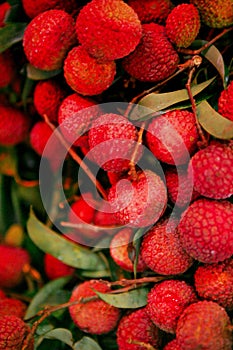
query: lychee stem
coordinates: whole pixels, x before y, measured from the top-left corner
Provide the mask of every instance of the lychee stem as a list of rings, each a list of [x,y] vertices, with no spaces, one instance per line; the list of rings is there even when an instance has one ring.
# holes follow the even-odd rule
[[[106,192],[100,183],[95,177],[92,173],[90,169],[88,167],[84,162],[70,146],[65,140],[61,133],[59,132],[55,126],[51,123],[46,115],[43,115],[44,119],[47,125],[55,132],[57,137],[62,144],[75,162],[81,167],[96,187],[100,194],[102,195],[103,199],[107,200],[107,196]]]
[[[148,350],[156,350],[156,348],[155,348],[150,344],[135,340],[131,339],[130,340],[129,338],[128,343],[131,344],[139,345],[139,346],[144,348]]]
[[[152,277],[144,277],[137,279],[123,279],[118,281],[110,282],[109,281],[109,286],[117,286],[115,285],[128,286],[134,284],[134,285],[148,283],[156,283],[166,279],[171,278],[171,276],[165,276],[167,277],[161,276],[154,276]]]
[[[136,147],[135,145],[134,151],[131,158],[129,165],[130,169],[128,173],[128,174],[134,182],[134,180],[137,180],[137,174],[135,164],[135,159],[136,159],[139,148],[142,143],[143,132],[144,132],[145,127],[146,123],[144,122],[143,122],[138,133],[138,137]]]

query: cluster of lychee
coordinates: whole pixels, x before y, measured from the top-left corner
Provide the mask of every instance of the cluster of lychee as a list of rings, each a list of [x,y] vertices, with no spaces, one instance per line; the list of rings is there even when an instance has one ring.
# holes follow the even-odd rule
[[[164,349],[169,350],[229,350],[233,347],[231,318],[233,307],[233,203],[233,141],[216,139],[209,135],[209,143],[201,148],[200,129],[192,109],[177,109],[163,113],[149,121],[146,128],[139,123],[136,127],[121,111],[107,112],[97,103],[105,100],[99,97],[114,85],[119,69],[131,78],[144,83],[157,83],[169,78],[178,68],[180,61],[179,49],[189,47],[198,36],[202,23],[213,28],[223,28],[233,24],[232,0],[223,2],[215,0],[192,1],[175,6],[168,0],[157,1],[153,0],[91,0],[80,9],[76,1],[44,1],[22,0],[24,12],[30,20],[23,37],[24,63],[37,70],[62,75],[62,80],[55,77],[38,81],[33,92],[33,118],[20,107],[13,106],[0,94],[0,145],[13,146],[26,141],[34,151],[42,156],[54,128],[58,127],[63,143],[59,137],[46,153],[54,171],[59,165],[55,156],[65,146],[73,149],[99,167],[107,180],[106,201],[101,200],[88,191],[77,197],[73,196],[67,215],[67,220],[73,228],[67,236],[82,245],[87,246],[97,243],[107,236],[109,240],[109,257],[123,271],[131,272],[136,271],[143,276],[160,275],[162,281],[153,285],[148,293],[146,306],[126,312],[101,300],[95,292],[108,293],[112,291],[110,281],[93,279],[78,283],[73,289],[70,302],[75,302],[69,309],[70,316],[75,325],[84,332],[95,335],[116,331],[118,349],[123,350]],[[30,257],[25,249],[0,244],[0,313],[0,349],[22,349],[30,330],[23,320],[27,305],[20,300],[6,296],[8,291],[24,282],[24,275],[30,265]],[[10,86],[17,92],[19,77],[12,53],[9,49],[0,54],[0,88],[4,89]],[[43,260],[46,277],[51,280],[64,276],[75,274],[75,269],[46,253]],[[219,94],[218,111],[223,117],[233,121],[233,82],[229,82],[228,87]],[[164,171],[164,176],[149,167],[149,161],[145,170],[136,165],[144,156],[145,148],[149,149]],[[0,26],[4,27],[10,5],[6,2],[0,6]],[[135,232],[143,230],[139,252],[132,245]],[[33,349],[33,338],[27,347]]]

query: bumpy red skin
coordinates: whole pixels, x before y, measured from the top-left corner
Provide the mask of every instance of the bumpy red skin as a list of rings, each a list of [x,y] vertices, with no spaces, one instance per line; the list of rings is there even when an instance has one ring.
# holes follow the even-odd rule
[[[157,159],[163,162],[174,165],[181,165],[188,162],[190,154],[193,154],[197,147],[198,135],[198,131],[196,126],[196,122],[194,114],[185,110],[175,110],[166,113],[158,117],[153,119],[149,125],[147,134],[146,135],[146,144]]]
[[[0,144],[5,145],[15,145],[25,140],[29,133],[29,129],[31,124],[29,117],[23,112],[13,107],[9,106],[0,105]]]
[[[57,123],[58,115],[58,111],[60,106],[62,102],[66,97],[67,93],[56,80],[52,79],[48,79],[50,80],[40,81],[36,86],[34,92],[34,104],[37,111],[42,118],[45,114],[52,123]]]
[[[152,322],[146,313],[145,308],[141,308],[141,309],[134,311],[129,314],[124,316],[120,321],[117,330],[117,343],[120,350],[133,350],[146,349],[142,344],[141,347],[138,343],[142,343],[153,346],[157,348],[160,342],[159,336],[158,329]]]
[[[0,289],[0,300],[7,298],[6,297],[6,295],[4,291]]]
[[[108,202],[103,202],[95,213],[95,215],[93,221],[94,225],[101,226],[113,226],[118,224],[118,222],[114,215],[115,214],[111,212],[111,208]],[[115,230],[105,229],[107,230],[104,230],[106,234],[110,234],[111,235],[115,233],[117,231]]]
[[[200,196],[198,192],[193,189],[193,181],[190,177],[185,168],[180,168],[179,171],[179,175],[177,172],[176,168],[173,167],[169,167],[169,168],[165,170],[166,185],[167,187],[168,195],[171,201],[177,206],[181,208],[185,207]]]
[[[175,340],[170,341],[164,348],[163,350],[182,350],[178,343],[177,339],[173,339]]]
[[[132,232],[132,230],[128,228],[123,229],[117,233],[115,235],[111,241],[110,246],[110,252],[111,256],[116,263],[118,265],[123,269],[127,271],[133,272],[134,268],[133,262],[132,261],[129,257],[129,250],[130,246],[129,245],[132,241],[133,237]],[[142,258],[141,252],[140,251],[138,258],[137,268],[137,272],[141,272],[146,270],[146,265]]]
[[[211,300],[216,302],[220,305],[229,310],[233,310],[233,260],[232,258],[216,264],[206,264],[202,266],[199,266],[194,275],[195,285],[196,290],[199,296],[204,299]]]
[[[53,132],[47,124],[43,121],[38,121],[33,127],[30,132],[30,140],[31,146],[35,151],[37,153],[40,155],[42,155],[47,142],[51,136]]]
[[[25,314],[27,307],[27,305],[20,300],[12,298],[7,298],[0,300],[0,317],[12,315],[16,316],[20,318],[23,318]]]
[[[154,23],[142,25],[143,31],[142,38],[139,44],[133,52],[122,60],[122,64],[125,71],[138,80],[145,82],[157,82],[162,80],[168,77],[175,72],[176,69],[179,62],[179,57],[177,53],[170,42],[165,34],[165,27]]]
[[[44,259],[44,266],[45,272],[47,276],[50,280],[53,280],[61,277],[68,276],[73,274],[75,270],[73,267],[67,265],[61,261],[49,254],[45,254]]]
[[[230,320],[224,308],[223,308],[216,303],[209,301],[199,301],[188,306],[182,314],[178,322],[176,336],[178,343],[180,346],[181,350],[194,350],[198,349],[219,350],[231,350],[232,348],[231,330],[226,328],[231,326]]]
[[[155,325],[161,329],[167,332],[172,333],[176,332],[177,323],[180,316],[187,306],[192,303],[196,302],[197,298],[195,293],[193,287],[189,285],[184,281],[172,280],[166,280],[154,286],[149,293],[147,299],[147,303],[146,310],[148,315]]]
[[[9,3],[7,2],[3,2],[5,3],[0,4],[0,27],[4,27],[5,25],[5,19],[11,7]]]
[[[65,98],[62,102],[59,108],[58,119],[59,125],[63,135],[67,141],[77,146],[86,146],[88,143],[86,134],[91,124],[91,121],[99,116],[100,110],[95,101],[89,98],[81,96],[75,93]],[[75,135],[79,139],[75,140]]]
[[[76,42],[75,27],[74,20],[69,14],[62,10],[48,10],[35,17],[28,25],[24,33],[23,42],[24,51],[29,62],[34,66],[42,70],[50,71],[62,68],[63,62],[67,53]]]
[[[30,328],[19,318],[13,315],[9,315],[11,316],[5,316],[0,318],[0,349],[5,350],[22,350],[24,344],[25,346],[24,341],[26,337],[30,331]],[[34,348],[34,342],[33,338],[32,338],[27,349],[29,350],[33,350]]]
[[[193,260],[184,250],[181,244],[178,233],[176,227],[178,223],[174,220],[172,221],[167,219],[159,222],[149,230],[143,238],[141,250],[142,256],[143,259],[149,268],[159,274],[166,275],[174,275],[183,273],[193,264]]]
[[[196,152],[190,161],[188,172],[193,175],[194,188],[202,195],[209,198],[218,199],[224,199],[230,197],[233,193],[233,143],[229,142],[223,143],[215,141],[210,144],[210,145],[203,149]]]
[[[145,170],[145,171],[138,173],[138,178],[130,183],[129,180],[122,180],[112,186],[110,190],[109,189],[108,199],[118,221],[121,225],[128,225],[131,227],[142,227],[151,225],[158,221],[160,217],[163,213],[166,207],[167,201],[167,197],[165,185],[159,176],[149,170]]]
[[[137,15],[132,8],[122,1],[116,0],[107,0],[103,2],[102,0],[92,0],[85,6],[81,10],[77,18],[76,25],[76,30],[79,41],[92,56],[104,60],[109,60],[109,61],[121,58],[133,51],[138,44],[141,38],[141,24]]]
[[[119,319],[120,315],[120,310],[108,304],[101,300],[95,300],[84,303],[79,303],[75,305],[69,307],[69,311],[72,319],[75,324],[83,331],[92,334],[104,334],[109,332],[115,328]],[[93,289],[103,293],[106,293],[110,291],[110,289],[105,282],[98,280],[89,280],[91,281],[86,281],[78,285],[73,291],[71,296],[70,301],[80,301],[85,298],[96,296],[96,294]]]
[[[233,222],[233,204],[227,201],[223,201],[211,200],[203,198],[198,199],[189,206],[183,214],[180,222],[178,226],[178,230],[181,242],[184,248],[189,255],[201,262],[208,263],[216,263],[224,260],[230,257],[233,253],[233,234],[232,230]]]
[[[137,14],[139,18],[142,23],[146,23],[155,22],[160,23],[164,22],[171,10],[173,5],[172,4],[170,0],[161,0],[163,1],[151,0],[144,1],[138,0],[129,0],[128,3],[129,6],[132,7]]]
[[[90,158],[106,171],[121,172],[129,169],[129,163],[134,151],[138,135],[136,127],[125,118],[120,115],[111,113],[107,114],[104,114],[94,121],[93,121],[91,129],[89,130],[88,137],[89,145],[91,152]]]
[[[233,81],[232,81],[225,90],[222,91],[219,98],[218,103],[218,112],[224,117],[233,121]]]
[[[16,286],[21,283],[23,276],[22,272],[24,265],[30,263],[30,258],[28,253],[25,249],[11,246],[0,245],[0,288],[12,288]]]
[[[0,88],[3,88],[10,84],[14,78],[15,74],[15,64],[14,62],[11,54],[10,51],[6,51],[0,54]]]
[[[90,56],[87,52],[82,46],[77,46],[79,47],[75,47],[69,52],[64,64],[64,75],[68,85],[76,92],[82,95],[96,95],[100,94],[108,88],[112,83],[114,79],[116,72],[116,66],[115,61],[101,62],[94,58]]]
[[[67,1],[59,0],[36,0],[38,1],[32,0],[22,0],[22,3],[24,10],[28,17],[33,18],[40,14],[41,13],[51,9],[57,9],[67,11],[65,12],[72,14],[76,9],[77,11],[77,1],[75,0],[65,0]]]
[[[170,40],[178,47],[182,47],[186,48],[191,45],[191,44],[196,38],[199,32],[201,23],[198,11],[196,7],[192,4],[180,4],[174,8],[168,16],[166,20],[166,33]]]

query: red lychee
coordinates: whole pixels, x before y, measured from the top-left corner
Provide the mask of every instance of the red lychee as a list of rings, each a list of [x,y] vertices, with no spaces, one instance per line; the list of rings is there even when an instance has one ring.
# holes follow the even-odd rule
[[[155,285],[148,294],[146,310],[148,315],[155,325],[161,329],[167,332],[172,333],[176,332],[177,323],[180,316],[186,307],[197,300],[193,287],[189,285],[184,281],[174,280],[166,280]]]
[[[204,299],[211,300],[216,302],[220,305],[230,310],[233,309],[233,260],[232,258],[216,264],[207,264],[198,267],[194,275],[195,285],[196,290],[199,296]]]
[[[124,69],[133,77],[141,81],[146,82],[157,82],[162,80],[168,77],[175,72],[176,69],[179,62],[179,57],[177,53],[168,39],[165,33],[165,27],[154,23],[142,25],[143,31],[142,38],[139,44],[133,52],[122,60],[122,64]]]
[[[5,21],[6,17],[8,14],[11,8],[10,4],[7,2],[2,2],[4,3],[0,4],[0,28],[5,26]]]
[[[59,108],[58,116],[58,120],[61,131],[66,140],[76,146],[85,146],[88,142],[86,134],[89,129],[92,120],[96,118],[99,114],[100,110],[95,101],[89,98],[81,96],[75,93],[65,98],[62,102]]]
[[[101,0],[92,0],[85,6],[81,10],[77,18],[76,26],[76,30],[79,41],[89,53],[91,55],[96,58],[109,61],[121,58],[133,51],[138,44],[141,38],[141,24],[135,11],[124,2],[120,0],[105,0],[104,2]]]
[[[23,44],[24,50],[28,60],[32,65],[42,70],[48,71],[53,70],[60,69],[62,66],[67,53],[76,42],[75,27],[74,20],[69,14],[62,10],[50,10],[43,12],[34,18],[28,25],[24,33]]]
[[[190,46],[197,36],[199,32],[201,23],[198,11],[196,7],[192,4],[180,4],[173,9],[168,16],[166,20],[166,33],[170,40],[178,47],[186,47]]]
[[[177,230],[177,220],[173,219],[166,219],[159,222],[149,230],[143,238],[141,251],[143,259],[149,268],[159,274],[166,275],[174,275],[183,273],[193,264],[193,260],[184,250],[181,244]]]
[[[22,350],[25,344],[25,339],[29,333],[30,329],[28,325],[24,323],[21,319],[13,315],[9,315],[11,316],[4,316],[0,318],[0,349],[9,350]],[[34,340],[33,337],[28,345],[27,350],[33,350],[34,348]]]
[[[100,94],[108,88],[113,82],[116,72],[116,65],[114,61],[102,62],[99,61],[93,57],[90,56],[87,52],[82,46],[77,46],[79,47],[75,47],[69,52],[64,64],[64,74],[67,84],[76,92],[82,95],[96,95]]]
[[[193,175],[194,189],[202,195],[209,198],[220,199],[224,199],[231,196],[233,193],[233,143],[229,142],[222,143],[217,141],[215,141],[205,148],[200,150],[194,154],[190,161],[189,166],[189,172]]]
[[[27,305],[20,300],[13,298],[5,298],[1,300],[0,301],[0,318],[4,316],[8,316],[12,315],[17,316],[17,317],[22,319],[24,317],[27,307]]]
[[[133,236],[132,231],[130,228],[125,228],[116,233],[115,235],[111,241],[110,246],[110,252],[111,256],[116,263],[118,265],[123,269],[127,271],[133,272],[134,268],[133,262],[130,258],[129,253],[130,255],[130,243],[132,243]],[[137,271],[140,272],[144,271],[146,269],[146,265],[142,258],[141,252],[140,251],[138,258],[137,267]]]
[[[137,128],[127,119],[120,115],[110,113],[101,115],[98,119],[94,120],[88,134],[88,138],[91,155],[90,153],[91,159],[106,171],[121,172],[129,169],[129,164],[135,148],[138,136]],[[138,151],[137,161],[140,156]]]
[[[75,270],[73,267],[69,266],[51,255],[46,253],[44,257],[44,266],[45,272],[47,276],[50,280],[53,280],[61,277],[68,276],[73,274]]]
[[[193,257],[193,258],[205,263],[214,263],[222,261],[230,257],[233,253],[233,234],[232,230],[233,222],[233,204],[227,201],[222,201],[212,200],[201,198],[191,204],[182,215],[181,220],[178,226],[178,230],[182,244],[187,253]]]
[[[178,343],[177,339],[174,339],[168,343],[164,348],[163,350],[182,350],[179,344]]]
[[[0,88],[3,88],[9,85],[13,80],[15,76],[16,71],[15,70],[15,64],[12,56],[10,51],[8,50],[0,54]]]
[[[224,309],[215,302],[207,301],[199,301],[188,306],[184,311],[178,321],[177,328],[176,337],[181,350],[194,350],[198,349],[219,350],[232,350],[232,337],[230,327],[231,325],[229,317]]]
[[[170,164],[176,165],[186,164],[189,160],[189,156],[196,150],[198,138],[198,133],[196,125],[196,120],[194,114],[186,110],[174,110],[161,115],[153,119],[149,125],[146,137],[147,145],[156,158],[161,161]]]
[[[117,231],[114,229],[107,229],[107,226],[114,226],[118,224],[118,222],[111,210],[110,204],[106,201],[105,200],[98,208],[98,210],[96,210],[93,221],[94,225],[106,227],[106,231],[104,228],[104,232],[111,235],[115,233]]]
[[[173,5],[172,4],[170,0],[160,0],[162,1],[154,0],[149,0],[145,1],[137,0],[129,0],[128,3],[129,6],[132,7],[137,14],[139,18],[142,23],[146,23],[155,22],[160,23],[164,22],[171,10]]]
[[[74,305],[69,307],[70,314],[73,321],[82,331],[87,332],[91,334],[104,334],[109,332],[115,328],[117,324],[118,320],[120,316],[120,312],[118,308],[112,306],[101,300],[94,300],[85,302],[81,302],[87,298],[96,297],[94,290],[104,293],[111,291],[107,284],[103,281],[97,280],[90,280],[82,283],[77,286],[73,291],[69,302],[76,301],[80,301],[80,303]]]
[[[75,0],[65,0],[67,1],[59,0],[36,0],[38,1],[32,0],[22,0],[22,4],[25,12],[28,16],[28,17],[33,18],[40,14],[41,13],[51,9],[56,9],[63,10],[71,14],[76,10],[77,10],[77,1]]]
[[[29,133],[29,129],[31,124],[29,117],[25,113],[18,109],[12,106],[0,105],[0,144],[5,145],[15,145],[25,140]]]
[[[156,174],[149,170],[146,170],[137,174],[137,180],[130,180],[130,178],[121,180],[111,187],[109,191],[108,198],[112,209],[115,213],[115,215],[119,223],[123,225],[129,225],[132,227],[140,227],[152,225],[158,220],[165,210],[167,202],[167,197],[165,185],[161,178]]]
[[[146,313],[145,308],[141,308],[141,309],[134,311],[129,314],[125,315],[120,321],[117,330],[117,343],[120,350],[130,350],[149,349],[149,346],[153,346],[153,348],[158,346],[160,342],[158,329],[152,322]]]
[[[20,284],[23,278],[23,269],[25,265],[30,264],[30,257],[28,253],[25,249],[17,247],[2,245],[0,245],[0,287],[7,288],[12,288]]]
[[[222,91],[219,97],[218,102],[218,112],[224,117],[233,121],[233,81],[231,81],[226,89]]]
[[[55,79],[48,79],[50,80],[40,81],[36,86],[34,92],[34,104],[38,113],[42,118],[45,114],[52,123],[56,123],[58,118],[58,111],[61,104],[65,97],[66,97],[67,93]]]
[[[6,295],[5,293],[1,288],[0,290],[0,300],[4,299],[5,297],[6,299]]]

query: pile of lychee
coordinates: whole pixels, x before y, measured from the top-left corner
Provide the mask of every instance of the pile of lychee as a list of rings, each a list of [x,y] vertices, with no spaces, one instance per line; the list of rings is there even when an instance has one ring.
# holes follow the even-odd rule
[[[233,25],[233,0],[193,0],[173,3],[169,0],[94,0],[81,2],[73,0],[21,0],[21,10],[27,23],[18,51],[11,47],[0,53],[0,146],[9,149],[24,143],[40,157],[47,157],[50,174],[56,178],[56,173],[63,164],[69,164],[63,173],[65,184],[72,182],[71,194],[64,209],[61,203],[53,203],[57,208],[58,218],[69,228],[65,235],[61,224],[59,233],[79,246],[89,249],[96,247],[118,272],[118,279],[135,279],[130,288],[137,289],[142,279],[149,290],[144,307],[122,309],[100,299],[95,292],[106,293],[116,292],[109,279],[88,278],[84,280],[77,277],[75,268],[45,252],[43,260],[43,270],[46,281],[72,275],[69,317],[74,327],[96,339],[101,335],[114,334],[118,350],[228,350],[232,349],[233,281],[233,139],[218,139],[201,128],[194,107],[170,109],[134,123],[130,113],[134,107],[127,98],[128,90],[152,86],[171,79],[185,59],[182,53],[207,30],[209,36]],[[7,231],[0,242],[0,349],[34,349],[34,339],[29,337],[30,329],[24,319],[28,302],[12,295],[15,288],[25,287],[32,272],[32,257],[14,235],[12,240]],[[233,122],[233,83],[230,70],[227,86],[220,88],[215,108],[222,117]],[[82,158],[89,167],[86,172],[89,176],[93,168],[99,168],[97,191],[93,192],[88,179],[77,181],[76,176],[69,167],[71,159],[82,169]],[[25,101],[25,87],[20,86],[22,72],[33,72],[38,75]],[[11,3],[0,3],[0,31],[8,26],[7,19],[12,10]],[[59,135],[50,147],[46,147],[55,129]],[[65,146],[67,150],[66,159],[58,158]],[[150,282],[150,277],[159,277],[159,282]],[[81,181],[88,185],[82,191]],[[57,232],[57,226],[49,225]],[[27,82],[32,81],[29,74]]]

